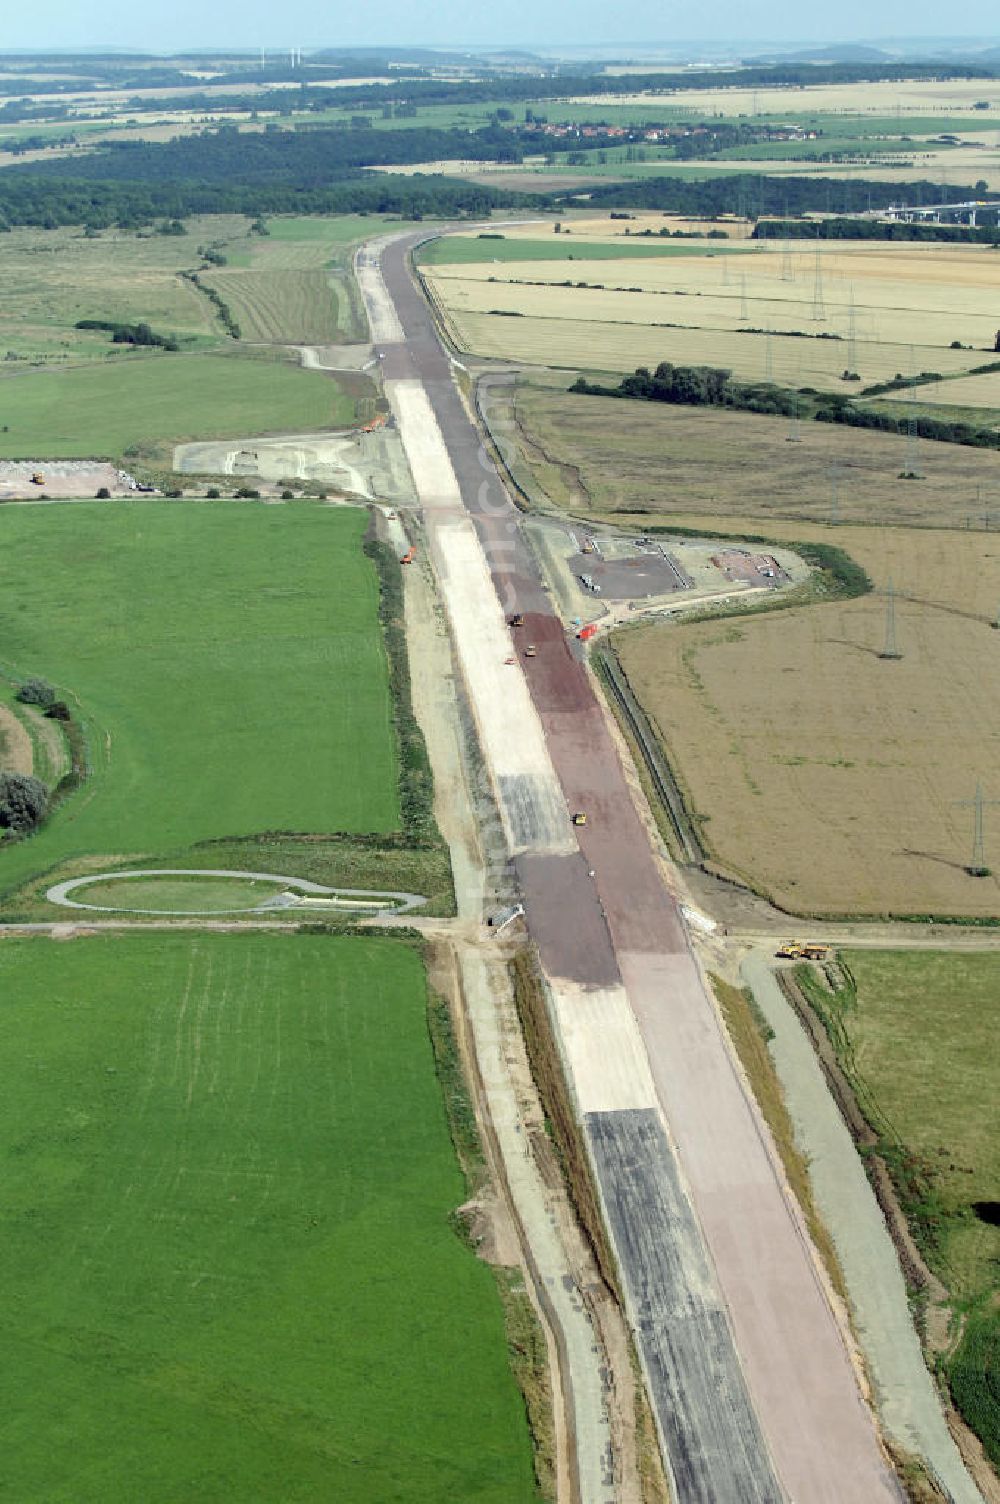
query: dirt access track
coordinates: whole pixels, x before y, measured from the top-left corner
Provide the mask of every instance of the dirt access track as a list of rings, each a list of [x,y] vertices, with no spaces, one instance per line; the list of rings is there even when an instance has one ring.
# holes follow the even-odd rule
[[[456,389],[429,310],[408,269],[409,236],[366,253],[362,279],[385,379],[424,512],[428,543],[532,930],[547,975],[573,1087],[622,1275],[625,1293],[676,1497],[683,1504],[876,1504],[900,1498],[799,1213],[791,1203],[765,1127],[739,1072],[671,894],[665,887],[589,675],[553,613],[520,523]],[[506,664],[512,641],[494,625],[514,609],[524,614],[538,652]],[[528,786],[500,774],[519,766],[516,748],[522,741],[532,757],[522,763]],[[574,832],[569,810],[587,810],[588,826]],[[552,829],[556,789],[565,833]]]

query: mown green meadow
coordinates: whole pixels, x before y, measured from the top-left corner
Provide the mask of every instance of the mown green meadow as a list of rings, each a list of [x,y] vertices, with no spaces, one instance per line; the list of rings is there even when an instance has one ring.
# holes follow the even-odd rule
[[[845,950],[846,983],[835,993],[807,980],[808,997],[819,1010],[889,1164],[916,1237],[931,1267],[949,1289],[962,1341],[945,1362],[955,1401],[995,1463],[1000,1462],[1000,1391],[997,1386],[997,1356],[1000,1351],[1000,1141],[997,1107],[996,1003],[1000,993],[1000,955],[993,953]]]
[[[107,333],[76,329],[80,319],[100,319],[127,323],[148,322],[158,333],[175,337],[184,349],[232,345],[210,300],[185,274],[205,267],[205,250],[229,268],[274,272],[289,268],[326,266],[333,260],[349,256],[351,245],[379,227],[357,215],[310,219],[291,216],[270,221],[267,236],[251,232],[248,219],[239,214],[190,217],[182,234],[109,230],[88,236],[75,226],[48,230],[18,227],[0,237],[0,358],[16,372],[22,363],[60,365],[119,360],[128,347],[113,346]],[[273,292],[279,303],[285,295],[279,278],[274,279]],[[211,282],[216,261],[200,274]]]
[[[325,343],[366,339],[368,331],[350,269],[354,245],[381,227],[358,215],[309,218],[293,217],[269,219],[266,236],[250,235],[242,243],[226,243],[227,266],[202,273],[202,286],[213,288],[222,298],[240,328],[243,341],[271,343]]]
[[[97,936],[58,946],[42,940],[5,940],[0,947],[0,1058],[6,1085],[0,1105],[0,1141],[6,1167],[0,1192],[0,1286],[5,1356],[0,1384],[4,1487],[15,1500],[73,1500],[75,1504],[235,1500],[525,1504],[536,1498],[525,1413],[506,1360],[503,1319],[493,1275],[453,1233],[448,1214],[464,1199],[428,1038],[425,983],[417,953],[396,942],[307,936]]]
[[[92,773],[34,837],[0,848],[0,893],[69,857],[168,854],[199,841],[264,832],[392,832],[399,829],[398,757],[378,607],[378,577],[360,548],[368,517],[362,509],[148,501],[0,508],[0,667],[9,679],[40,676],[59,688],[85,727]],[[231,865],[202,859],[191,865]]]
[[[492,261],[597,260],[617,260],[631,258],[666,258],[684,256],[705,256],[706,244],[701,242],[679,243],[656,237],[647,240],[633,239],[623,234],[620,240],[601,242],[553,235],[548,239],[505,238],[497,231],[498,238],[488,235],[474,238],[450,236],[432,240],[420,247],[416,254],[419,263],[428,265],[488,263]],[[712,242],[713,253],[718,254],[720,249]]]
[[[77,320],[88,319],[150,323],[156,331],[186,341],[222,342],[223,332],[210,301],[179,273],[199,266],[199,245],[235,238],[241,244],[246,237],[246,220],[236,216],[214,216],[190,220],[186,235],[163,235],[109,230],[88,238],[79,228],[39,229],[19,227],[0,237],[0,354],[15,371],[20,361],[65,363],[121,357],[123,348],[111,345],[109,334],[76,330]]]
[[[354,417],[353,401],[326,375],[283,364],[252,361],[211,354],[158,354],[125,358],[108,365],[27,372],[0,378],[0,458],[121,458],[129,448],[191,439],[314,430],[350,425]]]
[[[995,1276],[1000,1253],[1000,1230],[968,1213],[973,1203],[997,1197],[1000,1190],[1000,1137],[998,1133],[994,1006],[1000,993],[1000,955],[939,952],[851,951],[843,952],[856,986],[856,1005],[843,1010],[842,1017],[857,1074],[866,1083],[892,1132],[925,1165],[942,1212],[935,1224],[937,1268],[958,1298],[978,1294]]]

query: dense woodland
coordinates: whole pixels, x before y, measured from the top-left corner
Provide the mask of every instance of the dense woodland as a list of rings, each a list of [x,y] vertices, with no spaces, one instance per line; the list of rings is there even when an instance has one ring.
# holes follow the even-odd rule
[[[476,131],[415,128],[373,131],[362,119],[358,125],[287,131],[275,127],[259,133],[241,133],[232,125],[163,143],[115,141],[90,154],[10,167],[0,177],[0,227],[23,224],[52,227],[63,224],[134,227],[159,219],[214,212],[295,213],[385,212],[410,216],[486,215],[492,208],[559,207],[571,203],[580,190],[570,181],[561,193],[530,195],[435,175],[404,176],[370,172],[371,167],[455,158],[517,162],[533,131],[512,131],[495,122]],[[807,212],[853,213],[898,202],[917,204],[966,199],[977,195],[973,186],[944,186],[927,181],[908,184],[825,180],[809,176],[768,177],[754,171],[695,182],[664,176],[591,188],[588,200],[594,207],[643,208],[702,217],[731,213],[787,219]],[[564,151],[576,144],[571,138],[560,143]]]
[[[972,225],[959,224],[911,223],[837,218],[818,220],[761,220],[754,226],[754,238],[790,239],[799,238],[845,240],[936,241],[1000,245],[1000,230],[997,223],[1000,211],[985,211],[992,223]]]
[[[475,132],[417,127],[393,132],[339,127],[291,132],[275,126],[260,133],[239,132],[232,124],[218,129],[161,143],[127,140],[111,142],[88,156],[58,159],[33,166],[32,173],[41,177],[110,181],[177,182],[259,185],[268,183],[291,184],[308,190],[360,174],[363,168],[396,164],[403,165],[452,158],[493,161],[514,159],[516,144],[504,130],[490,126]]]
[[[95,231],[113,226],[125,229],[142,228],[164,219],[183,219],[190,215],[235,213],[257,218],[265,214],[325,215],[352,213],[389,214],[411,219],[436,218],[488,217],[493,209],[536,207],[536,201],[527,196],[442,177],[377,174],[319,187],[302,187],[293,182],[256,186],[237,183],[207,185],[194,182],[62,181],[26,176],[15,180],[11,169],[0,176],[0,232],[18,225],[46,228],[79,224]]]
[[[764,216],[784,218],[806,213],[855,214],[896,204],[915,205],[964,201],[974,198],[992,198],[1000,202],[999,195],[978,192],[972,185],[945,185],[925,180],[913,182],[879,182],[863,179],[837,180],[792,176],[768,177],[758,172],[727,175],[701,181],[687,181],[664,175],[590,189],[590,202],[595,205],[659,210],[696,216],[736,213],[754,218]],[[812,234],[815,227],[810,224],[804,233]]]

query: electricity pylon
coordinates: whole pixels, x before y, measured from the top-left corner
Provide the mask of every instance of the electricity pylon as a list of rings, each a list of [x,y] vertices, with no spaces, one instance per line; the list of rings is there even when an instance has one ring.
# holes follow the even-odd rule
[[[983,794],[981,783],[977,782],[975,794],[971,800],[959,800],[954,802],[957,806],[971,807],[974,812],[973,844],[971,861],[966,870],[971,876],[982,877],[991,875],[985,860],[984,819],[984,811],[986,807],[1000,804],[999,799],[986,799]]]
[[[897,645],[895,619],[895,593],[891,576],[888,581],[885,594],[886,602],[885,635],[883,649],[878,655],[881,660],[900,660],[903,656]]]
[[[823,291],[821,256],[819,245],[815,252],[814,290],[812,317],[814,321],[820,321],[826,318]]]

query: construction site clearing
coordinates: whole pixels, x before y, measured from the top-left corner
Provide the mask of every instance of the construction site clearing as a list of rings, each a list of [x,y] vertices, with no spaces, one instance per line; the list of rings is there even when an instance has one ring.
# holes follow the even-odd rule
[[[140,485],[132,475],[108,462],[96,460],[0,460],[0,501],[50,498],[94,498],[100,490],[112,497],[125,497],[152,489]]]
[[[412,482],[397,430],[380,415],[360,427],[344,431],[217,440],[177,445],[173,455],[173,471],[185,475],[229,476],[273,486],[308,483],[323,485],[342,495],[371,500],[376,497],[394,504],[413,502],[414,495]]]
[[[639,613],[671,612],[705,602],[755,593],[761,594],[800,584],[808,577],[808,566],[787,548],[766,552],[712,539],[693,539],[589,529],[550,520],[529,519],[526,525],[564,619],[582,630],[576,634],[584,640],[594,635],[587,627],[612,626]]]

